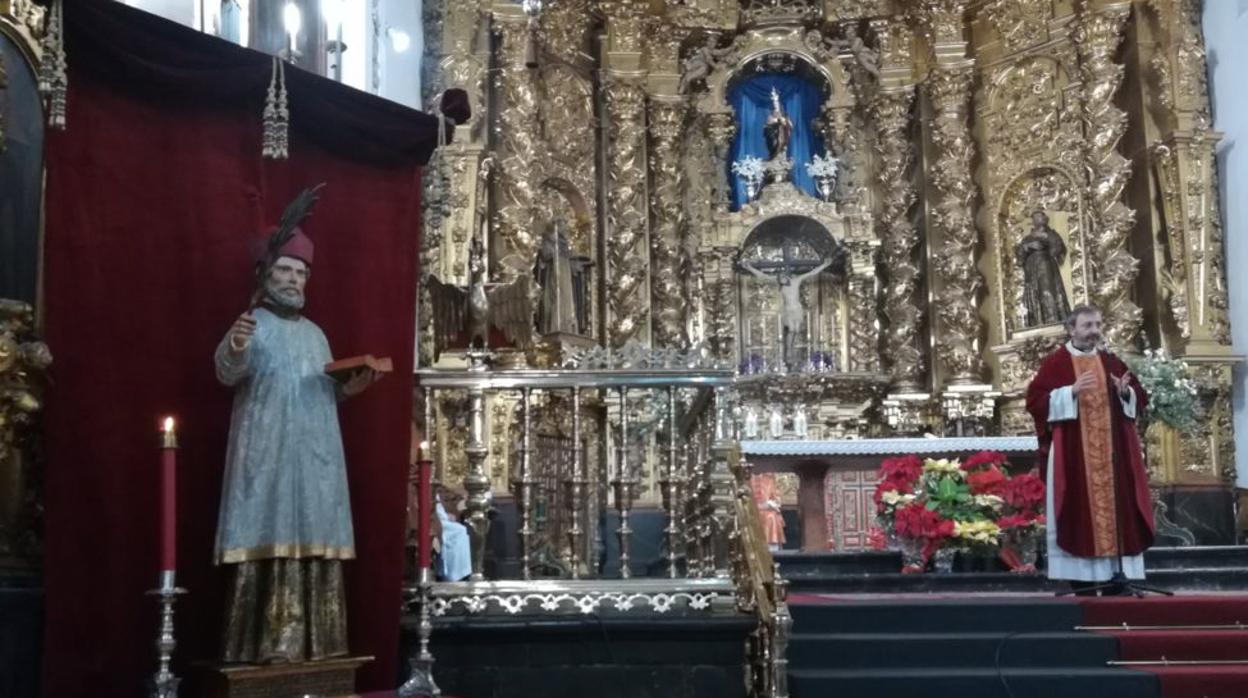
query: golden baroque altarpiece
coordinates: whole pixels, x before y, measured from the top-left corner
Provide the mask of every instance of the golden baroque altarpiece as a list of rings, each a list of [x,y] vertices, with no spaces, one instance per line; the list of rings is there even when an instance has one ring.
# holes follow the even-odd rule
[[[832,438],[917,433],[1031,433],[1021,396],[1032,369],[1062,337],[1061,324],[1036,322],[1027,312],[1026,237],[1038,212],[1063,246],[1055,268],[1069,306],[1089,302],[1105,309],[1113,346],[1124,353],[1159,345],[1193,364],[1200,384],[1198,429],[1180,435],[1155,424],[1147,434],[1157,484],[1223,484],[1233,477],[1230,389],[1232,367],[1223,250],[1204,50],[1198,0],[665,0],[549,0],[521,3],[479,0],[426,0],[425,94],[431,98],[450,86],[468,90],[475,115],[428,169],[423,260],[425,271],[451,283],[468,283],[470,240],[483,235],[491,282],[531,276],[534,302],[540,304],[542,262],[561,259],[580,270],[576,316],[506,362],[557,369],[568,355],[593,345],[619,350],[689,350],[738,371],[738,429]],[[770,170],[736,206],[730,150],[741,124],[728,95],[746,79],[768,73],[803,77],[818,86],[822,106],[804,118],[840,171],[809,194]],[[503,392],[488,397],[489,476],[495,491],[509,491],[517,457],[519,397]],[[447,398],[430,407],[438,427],[441,478],[457,483],[467,469],[465,399]],[[788,330],[785,299],[770,276],[749,273],[746,264],[770,261],[772,273],[809,271],[811,256],[833,262],[796,290],[803,319]],[[567,438],[566,410],[553,394],[531,411],[539,434]],[[607,461],[609,430],[588,423],[589,458]],[[642,499],[658,498],[661,473],[646,471],[638,482]],[[423,362],[434,366],[433,341],[423,341]],[[610,477],[606,462],[589,470]]]

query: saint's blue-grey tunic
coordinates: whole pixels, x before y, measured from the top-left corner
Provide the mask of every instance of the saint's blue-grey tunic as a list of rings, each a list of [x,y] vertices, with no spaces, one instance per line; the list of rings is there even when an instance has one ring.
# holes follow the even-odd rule
[[[238,358],[230,355],[227,336],[215,350],[216,375],[223,384],[235,387],[215,552],[217,564],[276,558],[354,558],[354,543],[343,448],[337,412],[338,383],[323,372],[325,364],[333,360],[322,329],[306,318],[284,319],[261,307],[254,312],[257,325],[252,341]]]

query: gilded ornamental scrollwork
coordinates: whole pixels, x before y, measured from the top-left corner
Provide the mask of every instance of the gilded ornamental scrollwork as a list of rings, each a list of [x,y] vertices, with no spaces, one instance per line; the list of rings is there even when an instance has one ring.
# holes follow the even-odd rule
[[[0,491],[0,566],[24,567],[35,564],[41,548],[41,499],[39,491],[42,476],[34,437],[39,415],[43,408],[43,394],[52,357],[49,348],[35,334],[35,314],[32,305],[15,300],[0,299],[0,479],[5,485]]]

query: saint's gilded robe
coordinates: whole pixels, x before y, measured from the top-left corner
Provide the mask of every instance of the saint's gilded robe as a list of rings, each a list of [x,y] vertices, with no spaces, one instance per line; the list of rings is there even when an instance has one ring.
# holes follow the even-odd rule
[[[1103,558],[1107,561],[1117,556],[1136,556],[1153,544],[1154,526],[1147,474],[1134,418],[1146,406],[1147,394],[1132,376],[1129,396],[1121,398],[1110,377],[1126,374],[1129,368],[1113,354],[1097,351],[1082,352],[1068,344],[1046,357],[1027,391],[1027,408],[1035,422],[1042,458],[1048,465],[1051,508],[1046,512],[1060,551],[1077,558]],[[1073,396],[1071,388],[1079,375],[1087,370],[1097,375],[1100,387]],[[1099,573],[1085,577],[1077,574],[1060,578],[1094,580],[1108,577]]]

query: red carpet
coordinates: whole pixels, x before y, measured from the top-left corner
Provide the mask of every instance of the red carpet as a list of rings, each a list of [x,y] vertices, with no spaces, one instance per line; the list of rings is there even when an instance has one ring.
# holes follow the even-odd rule
[[[1208,594],[1169,597],[1151,596],[1143,599],[1131,597],[1075,597],[1084,607],[1085,625],[1119,625],[1125,622],[1134,625],[1233,625],[1240,623],[1248,630],[1248,596]]]
[[[1119,658],[1123,661],[1163,661],[1196,662],[1241,661],[1246,663],[1232,665],[1207,663],[1176,666],[1137,666],[1132,668],[1157,674],[1163,698],[1243,698],[1248,695],[1248,597],[1208,595],[1204,596],[1152,597],[1142,599],[1123,597],[1079,599],[1084,612],[1084,626],[1177,626],[1172,628],[1131,629],[1127,627],[1099,632],[1114,636],[1119,641]],[[1178,626],[1217,626],[1216,629],[1185,629]]]

